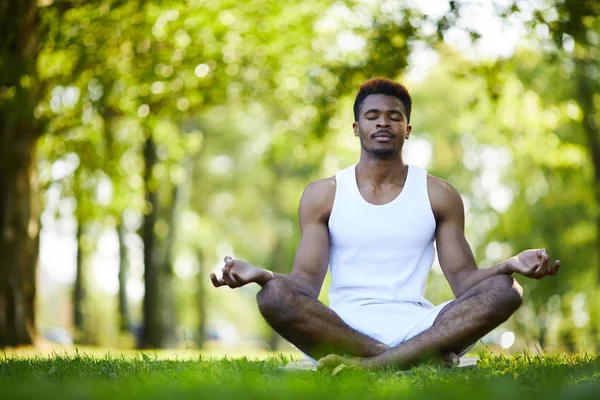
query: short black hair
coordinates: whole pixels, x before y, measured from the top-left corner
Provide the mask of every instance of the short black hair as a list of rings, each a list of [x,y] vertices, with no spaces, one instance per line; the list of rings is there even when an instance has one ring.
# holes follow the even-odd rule
[[[385,78],[371,78],[362,84],[356,97],[353,108],[355,121],[359,120],[360,109],[366,97],[373,94],[379,94],[393,96],[399,99],[403,104],[407,114],[407,123],[410,123],[410,117],[412,104],[412,100],[405,86],[392,80]]]

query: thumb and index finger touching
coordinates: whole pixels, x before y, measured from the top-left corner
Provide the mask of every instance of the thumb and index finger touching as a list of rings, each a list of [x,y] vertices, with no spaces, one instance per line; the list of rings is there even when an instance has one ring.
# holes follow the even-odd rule
[[[555,275],[558,271],[559,268],[561,264],[561,260],[555,260],[553,263],[551,260],[546,249],[544,248],[543,248],[538,250],[538,259],[542,260],[541,261],[540,264],[540,268],[545,265],[548,267],[548,274],[551,275]]]
[[[560,260],[556,260],[552,263],[547,251],[544,247],[536,250],[536,256],[538,260],[530,269],[526,275],[530,277],[535,277],[538,279],[544,276],[549,275],[556,275],[560,266],[561,262]]]
[[[225,264],[222,270],[222,277],[219,279],[215,273],[211,273],[210,276],[211,281],[214,287],[217,287],[229,285],[229,281],[231,280],[231,276],[230,271],[235,262],[231,256],[226,256],[224,259]]]

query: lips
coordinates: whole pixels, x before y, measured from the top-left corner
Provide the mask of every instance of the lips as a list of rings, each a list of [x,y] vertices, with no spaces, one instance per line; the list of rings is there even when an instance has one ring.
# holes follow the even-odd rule
[[[379,135],[381,136],[377,136],[373,139],[377,142],[388,142],[392,141],[392,138],[390,136],[384,135]]]
[[[386,131],[382,131],[384,132],[379,132],[373,135],[374,140],[378,142],[388,142],[392,140],[394,136],[390,133]]]

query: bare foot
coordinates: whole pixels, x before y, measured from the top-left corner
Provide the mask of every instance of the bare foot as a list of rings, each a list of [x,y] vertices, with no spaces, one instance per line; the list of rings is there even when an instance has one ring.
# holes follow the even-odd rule
[[[459,357],[456,353],[452,352],[443,352],[441,356],[441,360],[444,365],[445,366],[449,368],[455,367],[459,365],[460,361]]]

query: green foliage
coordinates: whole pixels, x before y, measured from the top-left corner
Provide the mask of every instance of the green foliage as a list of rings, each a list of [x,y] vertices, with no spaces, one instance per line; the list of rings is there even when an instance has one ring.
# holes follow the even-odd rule
[[[173,257],[178,293],[179,323],[187,327],[198,322],[195,293],[199,285],[208,285],[207,274],[229,253],[283,273],[290,270],[299,235],[295,214],[302,189],[312,180],[327,177],[358,159],[359,144],[351,136],[351,106],[355,90],[365,78],[380,75],[401,79],[416,44],[431,44],[441,59],[422,83],[408,83],[414,100],[412,141],[426,142],[433,149],[428,171],[451,182],[463,196],[467,209],[467,235],[483,268],[530,247],[547,247],[551,255],[564,261],[560,276],[540,281],[521,280],[526,290],[526,303],[515,325],[527,341],[538,337],[545,344],[575,344],[598,341],[600,302],[596,293],[598,275],[598,177],[585,124],[598,119],[598,20],[589,9],[593,2],[566,1],[534,11],[529,23],[535,31],[547,26],[547,38],[519,49],[512,58],[493,61],[470,61],[441,43],[445,31],[456,23],[462,2],[449,2],[449,11],[437,21],[406,5],[356,1],[235,1],[207,2],[191,0],[169,2],[103,0],[92,4],[57,2],[40,10],[42,36],[36,76],[43,88],[34,116],[49,123],[38,145],[40,177],[48,211],[68,217],[72,214],[85,225],[86,254],[91,254],[98,236],[124,220],[129,235],[136,236],[143,217],[152,210],[145,197],[146,187],[157,193],[159,212],[154,234],[162,243],[175,230]],[[256,288],[207,292],[208,317],[239,321],[240,329],[249,334],[259,319],[253,299]],[[428,296],[437,303],[452,296],[442,274],[431,274]],[[150,137],[156,145],[156,163],[146,176],[143,148]],[[521,11],[517,2],[504,10],[506,18]],[[177,268],[179,262],[197,258],[186,271]],[[426,20],[436,28],[427,35],[420,29]],[[24,88],[32,80],[26,75],[19,80]],[[586,98],[579,81],[592,91]],[[343,46],[344,40],[363,46]],[[174,206],[175,222],[168,220]]]

